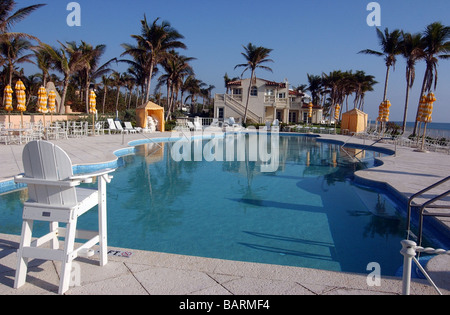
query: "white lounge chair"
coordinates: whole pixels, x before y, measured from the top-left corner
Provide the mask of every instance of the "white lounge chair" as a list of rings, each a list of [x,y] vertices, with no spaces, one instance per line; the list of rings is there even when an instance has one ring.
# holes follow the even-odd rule
[[[125,130],[127,130],[132,133],[136,133],[139,131],[131,125],[131,122],[124,122],[125,126]]]
[[[110,181],[112,177],[108,174],[115,170],[111,169],[89,174],[73,176],[72,163],[68,155],[59,147],[50,142],[40,140],[29,142],[24,148],[22,156],[24,169],[24,174],[15,177],[15,182],[28,184],[29,199],[24,203],[22,231],[20,245],[17,254],[18,259],[14,285],[16,289],[20,287],[25,283],[27,271],[27,265],[30,258],[61,261],[59,292],[61,295],[68,290],[71,276],[72,262],[77,256],[91,256],[94,252],[90,248],[98,243],[100,247],[100,266],[107,264],[107,236],[106,213],[106,183]],[[97,204],[99,231],[82,231],[76,229],[78,217],[96,206]],[[50,232],[32,242],[32,229],[34,221],[45,221],[50,223]],[[82,182],[92,182],[94,177],[98,177],[98,190],[78,187]],[[75,249],[74,247],[75,238],[88,240],[87,242]],[[64,245],[62,250],[59,249],[59,237],[64,238]],[[40,248],[40,246],[50,241],[50,248]],[[65,228],[59,227],[59,222],[66,224]]]
[[[109,128],[108,126],[108,128],[109,134],[113,133],[117,133],[120,132],[116,127],[116,126],[113,119],[109,118],[107,120]]]
[[[202,125],[197,121],[194,121],[194,126],[196,131],[202,131],[203,129]]]
[[[117,121],[114,121],[115,124],[117,129],[119,132],[128,134],[130,132],[127,130],[123,129],[122,124],[121,126],[121,122],[116,120]]]
[[[187,121],[187,124],[190,130],[193,131],[201,131],[203,130],[201,126],[196,122],[192,123],[191,121]]]

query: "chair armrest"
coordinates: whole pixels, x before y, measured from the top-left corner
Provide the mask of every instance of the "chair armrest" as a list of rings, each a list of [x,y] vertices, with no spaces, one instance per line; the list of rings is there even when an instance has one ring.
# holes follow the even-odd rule
[[[41,179],[25,177],[22,175],[17,175],[19,176],[15,176],[14,181],[17,183],[21,183],[39,185],[43,185],[58,186],[71,187],[79,185],[81,181],[79,180],[53,180]]]
[[[80,174],[72,176],[68,179],[73,180],[79,180],[83,182],[92,182],[92,179],[95,177],[106,175],[115,171],[115,169],[111,169],[110,168],[106,169],[89,173]]]

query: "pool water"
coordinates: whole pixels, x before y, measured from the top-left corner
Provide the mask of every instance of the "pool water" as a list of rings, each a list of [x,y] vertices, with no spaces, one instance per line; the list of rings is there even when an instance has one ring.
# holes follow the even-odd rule
[[[107,186],[108,218],[108,244],[111,246],[197,256],[350,272],[367,273],[366,268],[370,262],[380,263],[382,275],[393,275],[402,263],[400,242],[404,237],[405,222],[396,204],[382,192],[355,185],[352,181],[353,174],[356,170],[374,166],[374,158],[381,153],[348,148],[344,150],[337,144],[322,142],[310,137],[290,136],[281,136],[279,140],[280,161],[278,169],[273,172],[261,172],[259,161],[175,161],[170,154],[175,141],[161,144],[149,143],[138,146],[135,153],[120,158],[123,165],[115,171],[113,181]],[[0,196],[1,225],[0,233],[20,234],[22,201],[26,200],[26,189]],[[79,228],[95,229],[97,224],[96,211],[91,211],[79,218]],[[37,232],[47,230],[47,223],[35,224]],[[209,141],[203,140],[203,147]]]

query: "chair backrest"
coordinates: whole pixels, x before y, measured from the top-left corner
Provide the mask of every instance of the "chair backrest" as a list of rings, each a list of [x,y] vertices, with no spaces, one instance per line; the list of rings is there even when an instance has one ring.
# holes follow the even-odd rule
[[[279,126],[279,121],[280,120],[276,119],[273,121],[273,125],[275,126]]]
[[[131,124],[131,122],[124,122],[126,128],[129,129],[133,129],[133,128]]]
[[[107,120],[109,127],[109,129],[114,130],[116,130],[117,129],[114,123],[113,119],[109,118]]]
[[[119,130],[123,130],[123,128],[120,122],[121,121],[114,121],[117,129]]]
[[[229,124],[233,125],[234,123],[235,125],[235,121],[234,117],[229,117]]]
[[[41,140],[28,142],[24,148],[22,156],[25,176],[31,178],[55,181],[66,180],[73,175],[72,163],[67,153],[53,143]],[[42,184],[28,184],[29,202],[35,202],[44,204],[59,205],[67,205],[76,204],[77,200],[75,187],[71,187],[48,185]]]

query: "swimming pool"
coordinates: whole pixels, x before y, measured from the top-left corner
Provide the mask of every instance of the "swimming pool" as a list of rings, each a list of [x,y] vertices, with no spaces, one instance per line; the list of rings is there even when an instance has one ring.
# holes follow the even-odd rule
[[[404,237],[405,221],[398,206],[383,192],[355,185],[351,178],[356,170],[374,166],[375,159],[380,153],[349,147],[342,149],[340,145],[302,136],[279,136],[279,166],[274,172],[261,172],[261,161],[211,161],[177,160],[172,157],[174,142],[150,143],[137,146],[134,153],[121,157],[113,180],[108,186],[108,242],[110,246],[207,257],[350,272],[367,273],[366,268],[370,262],[380,263],[382,275],[394,275],[401,264],[400,242]],[[2,219],[0,233],[20,234],[22,206],[20,202],[26,200],[26,190],[0,196],[0,208]],[[92,211],[79,219],[79,228],[96,228],[96,212]],[[210,140],[195,140],[192,145],[205,148]],[[47,223],[35,224],[36,231],[46,231]]]

